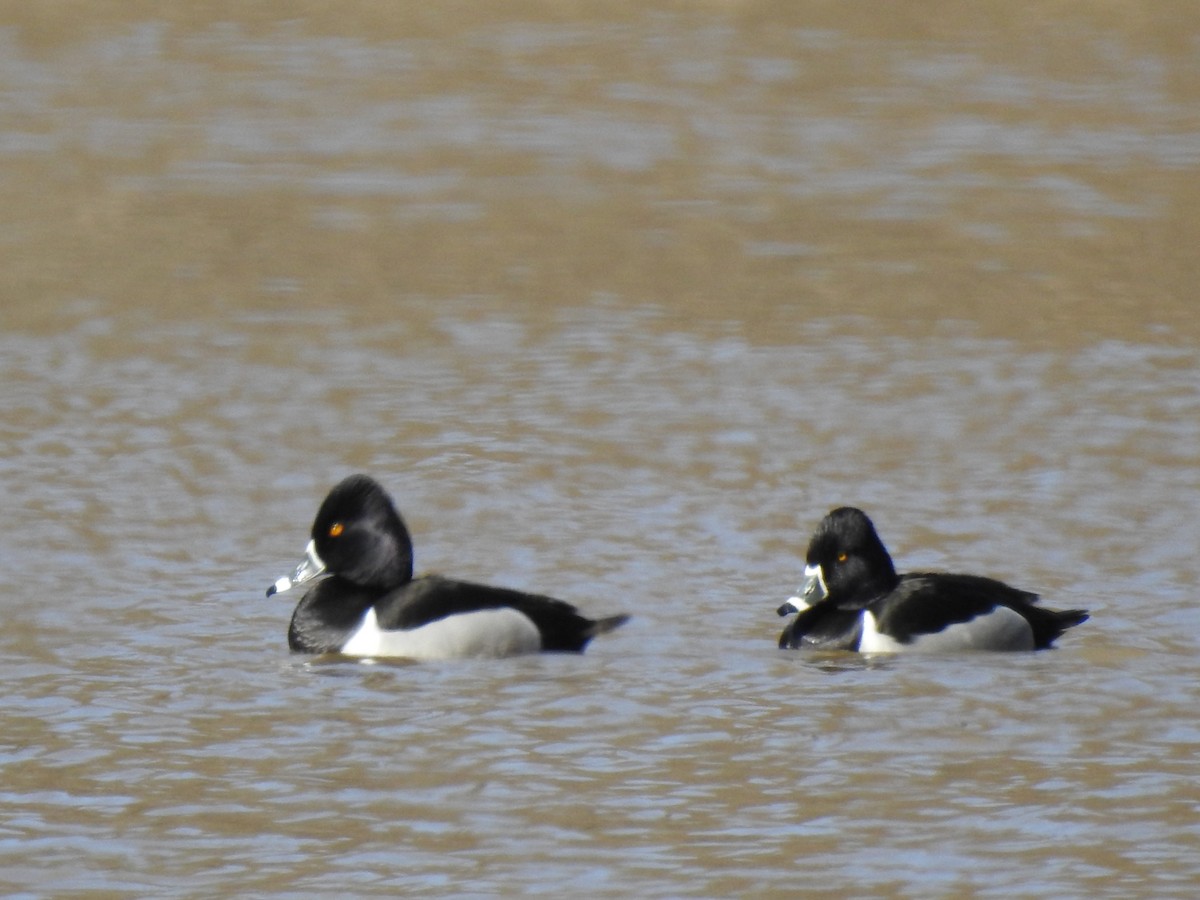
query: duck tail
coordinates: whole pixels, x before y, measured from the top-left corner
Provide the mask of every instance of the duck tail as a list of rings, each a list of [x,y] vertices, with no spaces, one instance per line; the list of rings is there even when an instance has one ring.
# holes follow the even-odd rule
[[[591,622],[586,631],[586,636],[589,640],[595,636],[609,632],[619,627],[627,622],[631,617],[626,614],[621,614],[595,620]]]
[[[1080,609],[1074,609],[1070,610],[1057,611],[1058,620],[1063,630],[1081,624],[1090,618],[1089,611]]]
[[[1034,606],[1029,608],[1026,617],[1033,629],[1035,649],[1047,649],[1067,630],[1089,619],[1089,611],[1080,609],[1057,610]]]

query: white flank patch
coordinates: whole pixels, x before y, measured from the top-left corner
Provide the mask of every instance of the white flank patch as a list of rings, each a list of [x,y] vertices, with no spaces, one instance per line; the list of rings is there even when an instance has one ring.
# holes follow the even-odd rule
[[[383,631],[379,627],[374,607],[366,613],[360,626],[339,652],[345,655],[359,657],[398,657],[420,660],[467,658],[497,658],[539,652],[542,648],[540,633],[530,619],[515,609],[507,608],[490,609],[450,616],[413,629]]]
[[[869,611],[865,611],[862,620],[863,624],[859,647],[859,652],[866,653],[889,653],[916,649],[914,645],[905,645],[886,635],[879,633],[875,616]]]
[[[919,635],[909,644],[904,644],[879,632],[875,618],[868,610],[863,618],[863,630],[859,651],[867,653],[909,652],[955,652],[969,650],[984,650],[1007,651],[1032,650],[1034,646],[1032,629],[1022,615],[1011,609],[1001,606],[989,613],[964,623],[953,624],[938,632]]]

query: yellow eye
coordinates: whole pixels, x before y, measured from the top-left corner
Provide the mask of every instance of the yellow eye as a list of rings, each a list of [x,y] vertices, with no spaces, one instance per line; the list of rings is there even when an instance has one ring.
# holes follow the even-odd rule
[[[840,552],[837,556],[837,562],[845,562],[849,556],[844,552]]]
[[[341,535],[344,531],[344,527],[342,523],[338,522],[330,526],[329,531],[329,536],[335,538]]]

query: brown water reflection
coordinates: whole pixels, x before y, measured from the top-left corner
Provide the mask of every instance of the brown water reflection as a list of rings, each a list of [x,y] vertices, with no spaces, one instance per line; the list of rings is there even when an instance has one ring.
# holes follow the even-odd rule
[[[1197,881],[1195,519],[1200,421],[1195,314],[1200,19],[1187,3],[1077,11],[1016,3],[985,8],[800,4],[585,11],[531,3],[499,11],[360,3],[290,9],[122,4],[0,6],[0,155],[5,265],[0,271],[0,477],[9,527],[0,532],[1,885],[26,896],[96,889],[142,895],[582,892],[591,895],[860,895],[1191,896]],[[314,665],[285,653],[286,606],[260,593],[295,556],[323,491],[350,470],[371,471],[395,493],[416,535],[418,567],[557,593],[594,612],[630,607],[638,619],[582,656],[443,666]],[[832,504],[868,507],[903,566],[966,566],[1095,612],[1055,653],[1015,658],[869,660],[777,653],[774,607],[796,585],[806,533]]]
[[[733,316],[771,335],[780,306],[871,315],[921,325],[950,316],[976,322],[994,333],[1058,341],[1078,334],[1143,335],[1149,325],[1194,334],[1188,302],[1195,275],[1197,168],[1200,138],[1193,111],[1200,71],[1180,35],[1195,18],[1187,4],[1160,4],[1132,34],[1088,16],[1051,25],[1041,16],[963,23],[956,33],[944,14],[850,21],[808,6],[683,16],[646,12],[573,20],[545,10],[501,22],[406,14],[356,31],[354,14],[332,32],[317,18],[266,23],[232,16],[126,19],[63,32],[50,46],[23,41],[30,28],[10,29],[5,70],[10,93],[6,201],[22,224],[11,233],[6,318],[53,328],[38,297],[101,296],[183,314],[196,308],[324,307],[335,299],[374,320],[398,294],[487,294],[525,305],[587,302],[598,293],[685,310],[688,318]]]

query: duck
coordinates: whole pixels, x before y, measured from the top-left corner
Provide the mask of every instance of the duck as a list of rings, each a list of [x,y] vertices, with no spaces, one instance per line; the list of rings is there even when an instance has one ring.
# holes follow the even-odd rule
[[[1039,596],[985,576],[939,572],[898,573],[870,518],[861,509],[846,506],[832,510],[817,526],[807,550],[804,587],[777,609],[780,616],[794,615],[779,637],[780,649],[809,647],[875,653],[914,651],[952,652],[966,650],[1018,651],[1047,649],[1069,629],[1089,619],[1087,609],[1054,610],[1039,605]]]
[[[591,620],[566,601],[522,591],[456,580],[438,575],[413,576],[413,546],[408,528],[386,490],[371,476],[356,473],[335,484],[318,509],[304,557],[293,573],[280,578],[266,590],[268,598],[320,577],[298,602],[290,622],[287,640],[292,651],[366,658],[394,657],[416,660],[507,657],[542,652],[582,652],[592,639],[627,622],[625,613]]]

